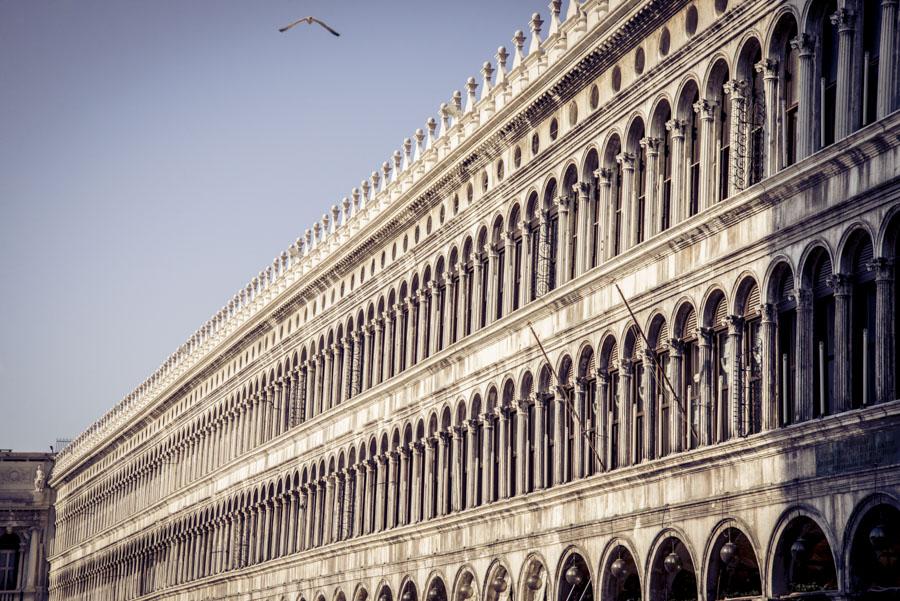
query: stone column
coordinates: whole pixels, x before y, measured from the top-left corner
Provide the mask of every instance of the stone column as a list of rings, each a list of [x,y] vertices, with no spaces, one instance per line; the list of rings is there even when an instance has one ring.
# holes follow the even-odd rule
[[[521,495],[525,493],[526,483],[527,455],[526,447],[528,431],[528,399],[521,399],[516,402],[515,407],[517,423],[515,444],[517,455],[516,468],[514,476],[516,485],[515,488],[516,495]]]
[[[611,186],[612,170],[605,168],[601,168],[595,171],[599,192],[598,206],[597,210],[601,211],[602,218],[600,219],[602,231],[597,233],[600,237],[600,244],[599,261],[609,260],[612,256],[614,228],[613,218],[614,208],[612,205],[613,201],[611,193]]]
[[[595,445],[602,465],[598,467],[598,471],[607,471],[610,465],[609,444],[607,434],[609,430],[609,377],[607,371],[597,369],[597,376],[598,389],[597,400],[597,404],[595,409],[597,418],[597,428],[595,434]]]
[[[812,363],[814,359],[813,340],[812,295],[809,290],[797,289],[796,294],[797,298],[796,363],[796,378],[795,386],[796,390],[794,412],[794,421],[799,422],[811,419],[813,414],[813,389],[812,382],[813,378]]]
[[[414,298],[411,296],[405,299],[407,327],[407,335],[404,342],[405,360],[405,366],[407,370],[414,364],[416,344],[417,344],[418,333],[416,331],[417,324],[416,315],[416,306]]]
[[[546,210],[540,209],[539,212],[538,249],[536,283],[535,299],[547,293],[549,286],[549,259],[550,255],[549,240],[549,222]]]
[[[323,410],[328,410],[334,406],[334,372],[337,359],[336,352],[336,347],[333,343],[325,348],[325,374],[323,382]]]
[[[699,114],[701,122],[700,127],[700,175],[701,181],[699,187],[699,211],[703,211],[715,202],[714,192],[717,179],[713,174],[716,162],[715,151],[714,122],[716,103],[701,99],[693,105],[694,111]]]
[[[775,392],[777,384],[776,371],[777,362],[775,332],[775,307],[771,304],[765,303],[760,306],[761,317],[760,330],[760,337],[762,349],[761,356],[761,419],[763,431],[777,428],[779,423],[779,409],[777,405],[777,396]]]
[[[867,267],[876,272],[875,360],[875,394],[877,403],[887,402],[896,399],[894,376],[894,338],[896,333],[893,313],[894,303],[894,278],[893,261],[882,258],[877,258]],[[879,60],[887,60],[886,56]]]
[[[765,99],[765,110],[764,151],[765,155],[763,172],[766,177],[775,174],[778,169],[776,132],[778,120],[777,94],[778,70],[778,60],[767,58],[760,61],[754,65],[756,72],[762,74]]]
[[[399,510],[397,520],[397,525],[404,525],[409,523],[409,516],[407,510],[409,506],[409,495],[412,493],[409,485],[409,450],[405,447],[399,448]]]
[[[384,325],[381,319],[376,318],[374,325],[374,342],[373,363],[371,379],[371,385],[381,383],[383,352],[383,345]]]
[[[510,447],[508,435],[509,435],[509,423],[506,407],[497,407],[495,415],[497,416],[497,434],[499,437],[499,442],[498,446],[499,450],[498,465],[499,472],[497,498],[504,499],[509,497],[509,481],[510,477],[509,468]]]
[[[519,222],[519,227],[522,233],[522,282],[520,288],[519,306],[522,307],[530,301],[532,273],[532,237],[534,233],[530,231],[529,224],[523,220]]]
[[[351,333],[352,345],[352,349],[351,370],[349,375],[350,379],[350,383],[351,397],[357,396],[361,391],[362,367],[362,347],[364,340],[357,330]]]
[[[579,211],[576,226],[580,248],[576,248],[575,265],[575,272],[576,276],[583,274],[590,268],[592,241],[591,231],[593,207],[592,198],[592,186],[587,182],[581,182],[574,187],[574,193],[578,195]]]
[[[386,500],[385,495],[385,475],[384,457],[380,456],[376,456],[371,460],[375,463],[372,467],[374,472],[373,488],[371,491],[371,500],[370,504],[374,510],[374,514],[370,520],[370,532],[378,532],[384,529],[384,508]]]
[[[727,359],[728,363],[729,395],[727,402],[728,415],[725,421],[728,428],[724,433],[724,439],[746,435],[744,424],[750,425],[748,413],[746,422],[744,418],[746,413],[743,393],[744,391],[742,373],[743,362],[750,361],[747,357],[742,363],[741,356],[744,320],[741,316],[730,315],[725,318],[728,325],[728,341],[729,345]]]
[[[699,408],[699,445],[706,445],[712,444],[715,434],[715,425],[712,420],[712,406],[715,371],[713,363],[711,341],[714,334],[711,328],[699,327],[697,333],[697,343],[699,351]]]
[[[544,481],[545,467],[545,446],[546,442],[545,427],[545,411],[546,395],[539,393],[534,396],[535,406],[535,410],[534,414],[535,418],[535,441],[534,464],[533,466],[534,474],[535,490],[543,489],[546,485]]]
[[[897,75],[895,51],[897,44],[897,0],[881,0],[881,33],[879,51],[879,62],[876,117],[880,119],[892,112],[895,107],[895,99],[897,92]]]
[[[584,478],[584,445],[583,426],[581,420],[585,414],[584,410],[587,393],[586,387],[587,385],[585,378],[579,376],[576,380],[576,387],[574,390],[573,406],[567,406],[567,410],[573,411],[572,426],[573,430],[572,443],[572,480]]]
[[[639,142],[640,146],[645,150],[647,158],[645,169],[645,204],[644,239],[649,238],[660,231],[661,217],[660,197],[658,183],[658,164],[659,150],[661,139],[653,137],[642,137]]]
[[[341,540],[348,540],[353,534],[353,524],[352,522],[355,510],[353,502],[356,483],[356,471],[348,468],[343,471],[344,481],[342,505],[343,505],[343,511],[342,528],[340,534]]]
[[[457,284],[458,288],[458,300],[456,310],[456,321],[457,325],[456,332],[455,341],[459,341],[466,336],[466,318],[468,307],[467,297],[471,295],[472,285],[471,279],[466,270],[461,263],[459,267],[459,276]],[[472,304],[474,310],[474,297]],[[475,325],[473,319],[471,324]]]
[[[353,353],[353,342],[349,335],[340,340],[341,356],[341,364],[340,375],[337,384],[337,402],[340,403],[349,399],[351,390],[352,357]]]
[[[633,364],[631,359],[623,358],[620,361],[620,368],[621,380],[618,392],[619,426],[618,455],[618,462],[619,468],[633,464],[633,457],[631,457],[632,441],[633,406],[632,391]]]
[[[725,83],[723,87],[724,93],[729,97],[730,107],[730,138],[729,143],[730,151],[729,155],[730,163],[728,167],[728,185],[732,187],[724,193],[725,198],[746,188],[748,171],[746,163],[750,157],[750,142],[746,126],[747,119],[742,120],[740,116],[744,113],[748,92],[748,81],[740,79],[732,79]],[[741,154],[741,148],[746,149],[745,156]]]
[[[455,512],[462,510],[463,476],[462,469],[465,458],[463,456],[463,426],[451,427],[452,437],[452,465],[451,510]]]
[[[494,427],[492,414],[486,413],[481,416],[483,426],[482,447],[482,477],[484,484],[482,492],[484,503],[492,502],[495,497],[493,471],[494,467],[493,450]]]
[[[385,339],[384,350],[382,354],[382,364],[381,381],[386,381],[393,373],[393,349],[395,344],[394,333],[394,315],[393,311],[389,310],[381,313],[384,324],[384,334]]]
[[[499,291],[498,281],[503,267],[499,263],[499,254],[496,248],[490,246],[488,253],[488,271],[486,297],[486,314],[484,319],[485,325],[489,325],[496,319],[497,303],[497,295]],[[501,231],[500,235],[502,239],[505,234]],[[501,239],[499,243],[503,243]]]
[[[369,364],[371,360],[370,350],[372,346],[371,344],[372,332],[372,324],[366,324],[363,329],[363,338],[362,343],[363,347],[362,360],[360,365],[361,377],[360,384],[362,392],[369,389],[371,385],[370,380],[370,373]]]
[[[363,514],[360,520],[362,527],[361,533],[370,534],[374,529],[374,525],[372,517],[373,509],[375,505],[375,494],[377,490],[375,483],[375,476],[372,461],[369,460],[364,463],[365,469],[365,480],[364,499]]]
[[[422,508],[421,504],[423,480],[422,479],[422,456],[423,452],[422,447],[422,442],[415,442],[413,445],[412,468],[413,473],[412,478],[412,513],[410,523],[419,523],[422,519]]]
[[[322,544],[325,545],[332,543],[333,538],[335,515],[336,515],[335,506],[336,493],[335,488],[335,474],[328,474],[325,480],[324,517],[324,522],[322,525]]]
[[[830,22],[836,27],[838,34],[838,56],[835,112],[833,116],[835,120],[835,141],[842,139],[851,133],[859,125],[859,108],[851,97],[851,89],[861,80],[854,77],[853,68],[853,57],[854,35],[856,17],[852,10],[841,8],[830,16]]]
[[[642,445],[640,451],[644,462],[655,458],[656,438],[656,433],[654,426],[657,422],[657,399],[654,393],[653,376],[655,369],[654,356],[653,352],[643,348],[642,354],[643,372],[641,386],[643,393],[643,402],[644,418],[642,426]]]
[[[443,312],[444,322],[443,333],[442,348],[446,349],[454,340],[452,333],[453,318],[457,313],[457,308],[455,302],[455,293],[456,285],[453,281],[452,274],[449,270],[444,273],[445,292],[445,296]]]
[[[828,278],[828,285],[833,289],[835,307],[834,312],[834,352],[835,356],[833,377],[834,385],[834,412],[838,413],[848,410],[851,406],[852,393],[850,376],[851,370],[850,352],[851,338],[850,334],[852,321],[851,310],[851,304],[852,284],[847,276],[842,274],[834,274]]]
[[[369,480],[370,469],[367,462],[361,462],[356,465],[355,471],[356,475],[354,491],[355,500],[354,505],[353,525],[352,536],[359,536],[364,535],[367,531],[366,526],[367,504],[368,495],[365,494],[368,486]]]
[[[565,482],[566,464],[566,447],[567,443],[566,418],[568,411],[565,395],[567,393],[562,387],[558,387],[557,391],[557,395],[555,399],[557,403],[556,409],[555,430],[554,435],[555,447],[553,471],[554,477],[554,484],[558,485]]]
[[[816,90],[814,56],[815,42],[813,38],[807,34],[800,34],[789,42],[791,47],[797,50],[799,59],[798,74],[799,81],[798,90],[799,103],[798,112],[798,136],[796,153],[798,162],[811,154],[819,145],[818,108],[815,101],[819,96]]]
[[[441,350],[442,346],[441,332],[442,314],[440,303],[440,293],[439,284],[435,281],[429,282],[430,300],[430,318],[431,322],[430,329],[430,338],[429,342],[430,350],[430,355],[435,355]]]
[[[482,275],[483,267],[480,252],[473,252],[470,256],[470,261],[472,261],[474,266],[473,275],[469,283],[469,287],[471,291],[472,303],[471,333],[477,331],[481,326],[483,317],[482,314],[482,298],[486,291],[482,290],[483,274]]]
[[[621,231],[622,238],[621,245],[622,250],[630,248],[635,242],[633,214],[635,202],[634,195],[635,156],[631,153],[621,152],[616,157],[617,162],[621,165],[622,175],[620,184],[621,188],[621,200],[622,204],[621,211],[622,218]],[[615,207],[610,207],[614,216]],[[614,248],[615,242],[611,238],[611,243]]]
[[[554,202],[557,206],[558,214],[558,231],[556,255],[556,283],[557,287],[563,284],[567,281],[570,272],[569,263],[571,259],[571,242],[572,238],[570,232],[569,225],[570,198],[564,194],[556,198]]]
[[[417,297],[418,304],[417,319],[417,362],[423,361],[427,356],[427,350],[428,310],[428,293],[425,288],[418,290]]]
[[[341,341],[339,339],[332,347],[332,379],[330,403],[331,408],[341,403],[341,377],[342,353],[343,349]]]
[[[314,406],[315,402],[314,389],[316,378],[314,361],[311,359],[306,362],[306,366],[304,378],[305,383],[304,404],[304,415],[307,420],[315,415]]]
[[[325,395],[325,384],[327,381],[327,375],[325,355],[325,350],[317,355],[317,367],[316,371],[317,379],[316,399],[317,415],[322,413],[327,407]]]
[[[674,225],[684,220],[688,215],[689,211],[687,205],[688,196],[685,192],[685,180],[684,175],[687,162],[685,156],[685,124],[683,120],[677,119],[671,119],[665,123],[666,130],[670,133],[671,141],[671,157],[670,206],[671,214],[670,223]]]
[[[502,300],[501,312],[501,316],[509,315],[513,311],[515,287],[514,285],[515,251],[514,241],[509,232],[502,232],[502,239],[504,246],[504,262],[501,268],[503,270],[503,280],[504,292]]]
[[[398,465],[397,454],[395,451],[390,451],[387,456],[387,489],[386,493],[387,511],[387,520],[384,529],[389,529],[394,528],[397,524],[397,507],[399,504],[399,499],[397,481],[397,469]]]
[[[434,472],[434,442],[433,438],[426,438],[424,441],[424,453],[425,459],[424,482],[425,487],[424,492],[424,508],[423,515],[425,520],[431,520],[434,516],[433,508],[434,506],[434,499],[433,495],[435,487],[433,485],[437,476]]]
[[[475,455],[475,448],[477,444],[476,435],[478,422],[474,418],[466,422],[467,429],[466,430],[466,485],[467,491],[465,508],[471,508],[475,506],[479,468],[476,464]]]
[[[447,436],[445,432],[437,432],[437,468],[438,496],[437,503],[438,507],[437,514],[439,516],[447,513],[447,483],[448,481],[446,472],[447,442]]]

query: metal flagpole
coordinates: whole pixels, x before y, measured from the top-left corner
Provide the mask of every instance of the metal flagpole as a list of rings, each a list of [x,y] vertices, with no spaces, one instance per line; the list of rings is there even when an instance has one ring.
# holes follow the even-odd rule
[[[580,417],[574,409],[574,405],[565,388],[557,384],[558,391],[560,392],[565,400],[567,409],[578,422],[582,428],[582,432],[587,441],[590,448],[602,469],[606,470],[605,464],[596,449],[590,435],[590,431],[585,428],[583,422]],[[535,331],[530,320],[527,324],[541,351],[551,371],[555,380],[559,382],[558,376],[540,340]]]
[[[679,409],[684,417],[687,418],[687,412],[683,405],[681,400],[674,388],[665,372],[661,367],[655,353],[649,353],[657,367],[670,391],[674,399],[676,405]],[[634,324],[644,343],[644,348],[650,350],[649,341],[639,324],[628,302],[617,283],[614,283],[615,287],[623,301],[624,304],[629,313]],[[699,439],[698,432],[692,423],[687,419],[689,425],[692,433],[695,438]]]

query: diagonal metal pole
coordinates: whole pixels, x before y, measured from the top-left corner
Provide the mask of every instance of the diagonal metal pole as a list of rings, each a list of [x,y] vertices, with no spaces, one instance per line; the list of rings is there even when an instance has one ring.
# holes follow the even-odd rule
[[[672,384],[665,372],[662,368],[655,353],[649,353],[659,372],[662,376],[671,393],[676,405],[689,424],[692,433],[695,438],[699,439],[699,435],[694,426],[687,418],[688,414]],[[650,349],[649,341],[637,320],[628,302],[617,283],[614,284],[634,324],[644,343],[644,349]],[[657,386],[659,384],[657,379]]]
[[[582,429],[582,435],[587,441],[590,448],[603,471],[607,470],[605,464],[595,447],[589,430],[584,427],[584,424],[580,417],[574,409],[574,404],[568,393],[563,386],[557,386],[565,400],[567,410],[569,411],[578,422]],[[558,376],[540,340],[535,331],[530,320],[527,324],[543,355],[555,380],[559,382]]]

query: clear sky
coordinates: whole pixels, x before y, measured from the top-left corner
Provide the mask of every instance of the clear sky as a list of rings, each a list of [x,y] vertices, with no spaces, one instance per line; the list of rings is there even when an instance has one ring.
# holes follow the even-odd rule
[[[480,67],[502,44],[511,50],[514,30],[528,30],[529,16],[537,10],[548,20],[547,0],[327,0],[115,0],[0,0],[0,448],[43,451],[58,438],[73,438],[144,379],[218,308],[392,153],[471,75],[480,79]],[[343,34],[337,39],[318,27],[303,25],[282,35],[277,28],[309,13],[323,19]]]

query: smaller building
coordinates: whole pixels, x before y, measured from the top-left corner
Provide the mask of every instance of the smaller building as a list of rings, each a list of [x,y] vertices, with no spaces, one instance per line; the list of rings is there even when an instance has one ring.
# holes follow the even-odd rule
[[[46,483],[55,455],[51,453],[39,453],[0,451],[0,601],[45,601],[47,597],[48,565],[47,559],[54,536],[53,493]]]

